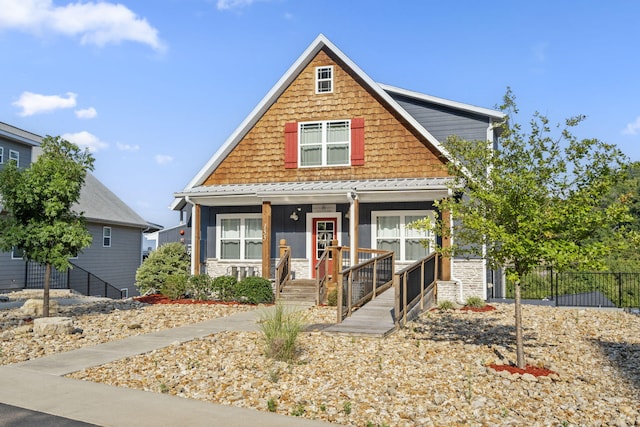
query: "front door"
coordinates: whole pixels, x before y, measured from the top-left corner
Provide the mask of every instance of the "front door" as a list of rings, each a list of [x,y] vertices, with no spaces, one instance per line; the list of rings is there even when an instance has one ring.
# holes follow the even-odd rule
[[[337,218],[313,218],[312,243],[312,277],[315,278],[315,266],[320,258],[331,244],[332,240],[337,238]],[[330,259],[327,265],[329,274],[332,270],[332,263]]]

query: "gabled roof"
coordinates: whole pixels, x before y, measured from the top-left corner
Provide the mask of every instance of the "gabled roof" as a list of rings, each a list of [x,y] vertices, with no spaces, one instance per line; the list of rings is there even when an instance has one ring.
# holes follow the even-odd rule
[[[40,136],[32,133],[18,128],[2,122],[0,122],[0,136],[9,139],[13,141],[20,142],[32,146],[39,146],[43,138]]]
[[[73,207],[74,211],[82,212],[88,222],[97,222],[107,224],[130,226],[145,229],[150,225],[148,223],[90,173],[87,173],[84,186],[82,187],[80,196],[79,203]]]
[[[446,158],[450,158],[448,153],[430,133],[408,113],[379,85],[374,81],[349,58],[321,33],[294,63],[232,134],[196,175],[187,185],[183,192],[203,184],[206,179],[220,164],[264,114],[316,55],[320,51],[325,48],[329,50],[341,61],[377,95],[395,110],[410,124],[433,145],[436,150]],[[172,208],[176,207],[179,201],[174,201]]]

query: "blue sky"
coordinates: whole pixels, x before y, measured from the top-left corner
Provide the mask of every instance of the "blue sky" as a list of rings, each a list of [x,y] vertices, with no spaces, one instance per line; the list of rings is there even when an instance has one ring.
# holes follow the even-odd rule
[[[630,0],[576,1],[539,0],[534,2],[461,0],[454,2],[419,1],[327,0],[320,2],[299,0],[129,0],[92,2],[53,0],[0,0],[0,121],[42,135],[59,135],[95,151],[97,177],[148,221],[170,226],[177,224],[178,214],[167,209],[175,192],[182,189],[320,32],[326,36],[375,81],[482,107],[494,108],[510,85],[516,95],[522,121],[528,121],[536,109],[555,122],[580,113],[589,116],[576,132],[579,137],[598,138],[617,145],[632,160],[640,160],[640,2]]]

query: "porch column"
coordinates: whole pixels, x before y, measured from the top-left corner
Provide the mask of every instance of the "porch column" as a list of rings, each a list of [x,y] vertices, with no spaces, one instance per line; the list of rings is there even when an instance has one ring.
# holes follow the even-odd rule
[[[269,280],[271,276],[270,270],[271,264],[271,233],[272,235],[271,225],[272,211],[270,202],[264,201],[262,205],[262,277]]]
[[[201,249],[200,245],[201,237],[201,205],[194,203],[192,206],[192,217],[191,240],[191,274],[194,275],[200,274],[201,262]]]
[[[442,218],[442,248],[446,250],[451,249],[451,213],[448,209],[441,212]],[[443,256],[441,260],[441,281],[451,281],[451,258]]]
[[[359,239],[359,200],[356,192],[354,191],[349,193],[350,204],[349,217],[349,232],[350,240],[349,244],[350,248],[350,260],[351,266],[356,265],[358,261],[358,252],[357,254]]]

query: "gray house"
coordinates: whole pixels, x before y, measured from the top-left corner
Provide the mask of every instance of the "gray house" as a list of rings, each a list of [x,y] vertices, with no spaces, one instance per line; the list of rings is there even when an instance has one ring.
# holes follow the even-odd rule
[[[54,275],[52,287],[70,287],[82,292],[94,295],[114,295],[113,291],[122,290],[123,296],[137,294],[134,284],[136,271],[142,261],[142,243],[143,233],[148,227],[147,222],[143,219],[89,172],[82,189],[79,204],[73,209],[83,213],[87,221],[87,226],[93,238],[92,244],[71,261],[74,267],[69,273],[59,273]],[[37,157],[42,137],[0,122],[0,170],[9,160],[17,160],[19,167],[27,168]],[[42,286],[41,276],[36,266],[26,264],[18,250],[8,253],[0,253],[0,292],[8,290]],[[109,285],[110,292],[105,292],[105,284]]]

